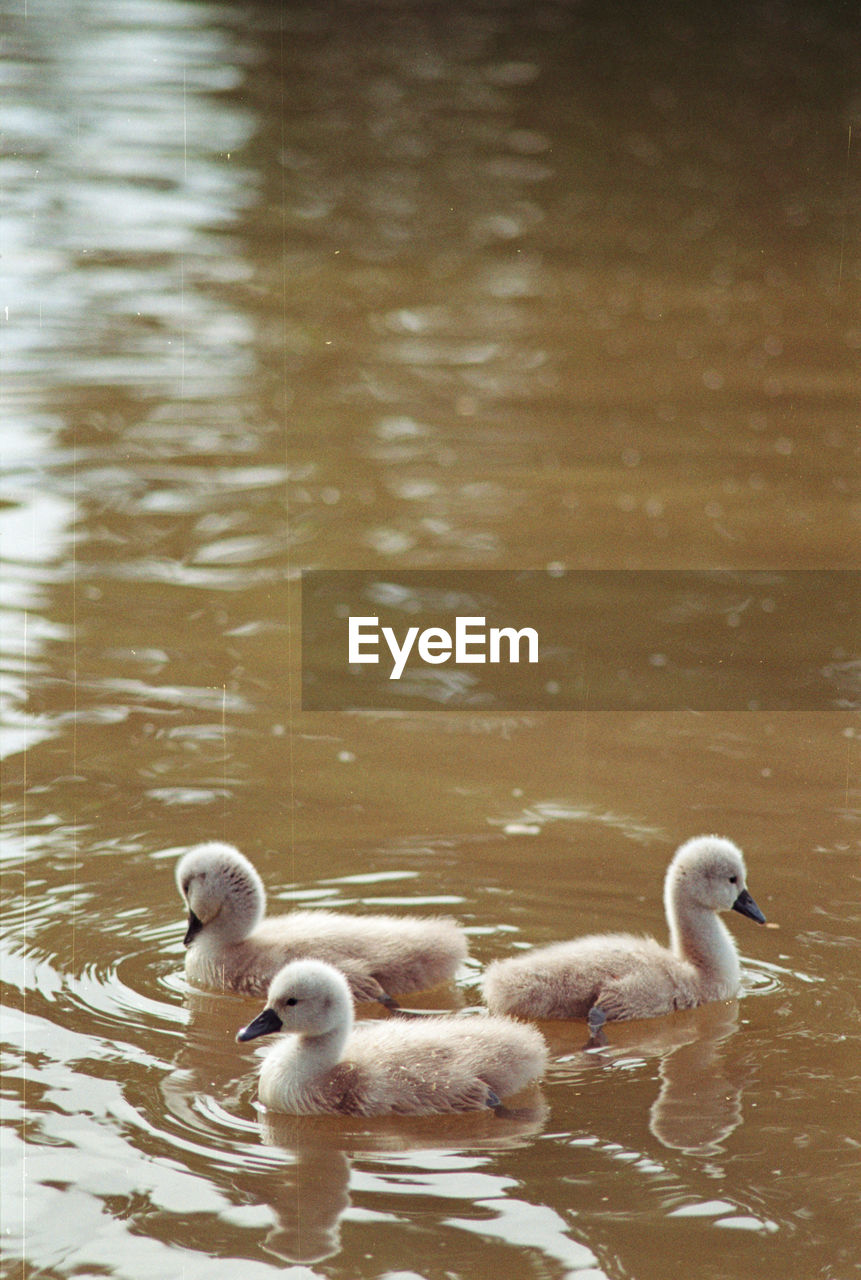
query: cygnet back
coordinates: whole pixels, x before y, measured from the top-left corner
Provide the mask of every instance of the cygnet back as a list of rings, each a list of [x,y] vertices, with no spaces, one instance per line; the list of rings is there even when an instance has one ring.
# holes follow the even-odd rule
[[[546,1065],[547,1049],[538,1031],[503,1018],[430,1017],[406,1021],[399,1019],[354,1024],[350,990],[342,974],[331,966],[312,960],[292,962],[272,980],[265,1010],[236,1037],[244,1041],[282,1029],[294,1033],[278,1041],[263,1060],[258,1093],[264,1106],[290,1114],[427,1114],[475,1110],[498,1106],[500,1101],[540,1077]]]
[[[730,841],[718,836],[701,836],[688,841],[674,855],[665,878],[664,899],[672,946],[668,950],[653,939],[626,934],[589,935],[493,962],[484,974],[483,989],[490,1010],[530,1018],[589,1018],[597,1026],[604,1020],[649,1017],[737,995],[742,975],[734,941],[716,912],[734,909],[762,924],[765,918],[747,890],[745,864],[740,850]]]
[[[229,843],[209,842],[190,849],[177,863],[176,882],[188,908],[185,971],[190,982],[209,989],[264,994],[274,974],[290,960],[311,956],[335,965],[346,974],[355,998],[396,1007],[395,995],[428,989],[451,979],[468,953],[465,935],[452,918],[381,915],[351,915],[324,910],[304,910],[265,919],[265,890],[253,864]]]

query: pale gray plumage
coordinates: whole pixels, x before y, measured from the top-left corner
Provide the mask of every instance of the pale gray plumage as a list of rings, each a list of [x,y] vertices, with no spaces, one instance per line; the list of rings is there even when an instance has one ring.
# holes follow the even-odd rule
[[[381,915],[351,915],[324,910],[304,910],[265,919],[265,890],[257,871],[248,859],[230,844],[211,842],[195,846],[180,859],[176,871],[177,884],[189,910],[185,969],[189,981],[204,988],[264,995],[272,978],[287,961],[310,956],[336,965],[347,977],[355,999],[394,1005],[393,997],[407,992],[425,990],[451,979],[468,952],[464,934],[452,918]]]
[[[245,1041],[280,1029],[294,1033],[279,1039],[265,1057],[260,1070],[259,1099],[268,1108],[289,1114],[327,1113],[360,1115],[452,1113],[498,1107],[499,1101],[539,1078],[546,1067],[547,1049],[537,1030],[505,1018],[436,1016],[407,1021],[399,1019],[354,1024],[351,994],[344,976],[333,966],[307,959],[289,964],[272,980],[265,1010],[236,1037]]]
[[[488,1006],[494,1012],[529,1018],[588,1018],[597,1026],[604,1020],[650,1017],[737,995],[742,977],[735,943],[716,912],[735,909],[762,924],[765,918],[747,891],[744,858],[732,841],[716,836],[700,836],[687,841],[676,852],[665,875],[664,902],[670,933],[670,949],[659,945],[654,939],[627,934],[590,935],[528,951],[522,955],[493,962],[484,974],[483,989]]]

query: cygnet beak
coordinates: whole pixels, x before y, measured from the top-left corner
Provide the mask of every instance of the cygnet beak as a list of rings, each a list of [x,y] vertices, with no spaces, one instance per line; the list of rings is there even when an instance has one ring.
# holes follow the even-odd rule
[[[188,947],[203,927],[203,924],[193,911],[189,910],[188,925],[186,933],[183,940],[184,945]]]
[[[738,896],[731,908],[750,918],[756,922],[761,924],[766,922],[766,918],[748,891],[745,888]]]
[[[280,1030],[283,1024],[280,1018],[272,1008],[266,1008],[250,1023],[235,1035],[238,1042],[248,1041],[263,1035],[269,1034]]]

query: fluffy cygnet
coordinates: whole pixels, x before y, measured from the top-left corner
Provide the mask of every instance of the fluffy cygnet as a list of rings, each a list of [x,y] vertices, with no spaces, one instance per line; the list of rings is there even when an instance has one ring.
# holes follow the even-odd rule
[[[261,1102],[270,1109],[291,1114],[335,1113],[357,1115],[449,1113],[499,1107],[500,1099],[517,1092],[543,1074],[548,1052],[539,1031],[504,1018],[434,1016],[412,1021],[396,1020],[363,1022],[354,1027],[352,998],[345,977],[333,966],[314,960],[299,960],[284,967],[271,982],[265,1010],[236,1036],[240,1042],[280,1030],[296,1033],[279,1040],[262,1061],[258,1091]]]
[[[761,924],[766,919],[747,890],[745,866],[741,851],[729,840],[713,835],[693,838],[679,848],[670,863],[664,885],[664,904],[670,932],[669,950],[652,939],[628,934],[591,935],[529,951],[519,956],[493,962],[484,974],[483,991],[490,1010],[529,1018],[587,1018],[594,1029],[604,1021],[650,1017],[737,995],[741,976],[736,944],[716,912],[733,909]]]
[[[357,1001],[379,1001],[388,1007],[397,1007],[394,995],[431,988],[451,978],[468,953],[465,937],[455,922],[448,918],[397,917],[390,915],[351,916],[324,910],[306,910],[264,919],[265,893],[260,877],[250,861],[230,844],[211,842],[195,846],[180,859],[176,871],[177,885],[188,907],[185,972],[190,982],[201,987],[263,995],[278,969],[293,959],[312,957],[332,963],[346,975]]]

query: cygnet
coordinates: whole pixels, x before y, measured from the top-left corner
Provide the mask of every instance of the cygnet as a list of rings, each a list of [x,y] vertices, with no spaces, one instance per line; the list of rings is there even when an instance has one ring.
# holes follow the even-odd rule
[[[188,908],[185,968],[188,981],[204,988],[262,995],[281,966],[292,960],[310,956],[336,965],[347,977],[354,996],[358,1001],[378,1001],[390,1008],[397,1008],[396,995],[430,988],[451,979],[468,952],[465,936],[455,921],[447,917],[428,918],[387,915],[354,916],[325,910],[303,910],[264,919],[266,901],[262,880],[251,862],[230,844],[211,841],[192,848],[178,861],[176,881]]]
[[[668,866],[664,888],[664,904],[670,932],[669,950],[651,938],[619,933],[591,935],[537,949],[489,964],[483,979],[483,991],[490,1011],[535,1019],[587,1017],[594,1032],[606,1020],[646,1018],[735,996],[740,988],[741,972],[735,942],[716,912],[733,909],[761,924],[766,919],[746,888],[746,871],[742,852],[728,839],[709,834],[691,839],[679,848]]]
[[[345,977],[333,966],[314,960],[299,960],[285,966],[272,981],[265,1010],[236,1036],[242,1042],[282,1029],[293,1034],[280,1039],[266,1055],[261,1065],[258,1092],[264,1107],[289,1114],[329,1113],[368,1116],[392,1113],[418,1115],[500,1108],[501,1100],[538,1079],[546,1068],[546,1044],[537,1029],[504,1018],[432,1016],[412,1021],[395,1020],[354,1023],[352,998]]]

